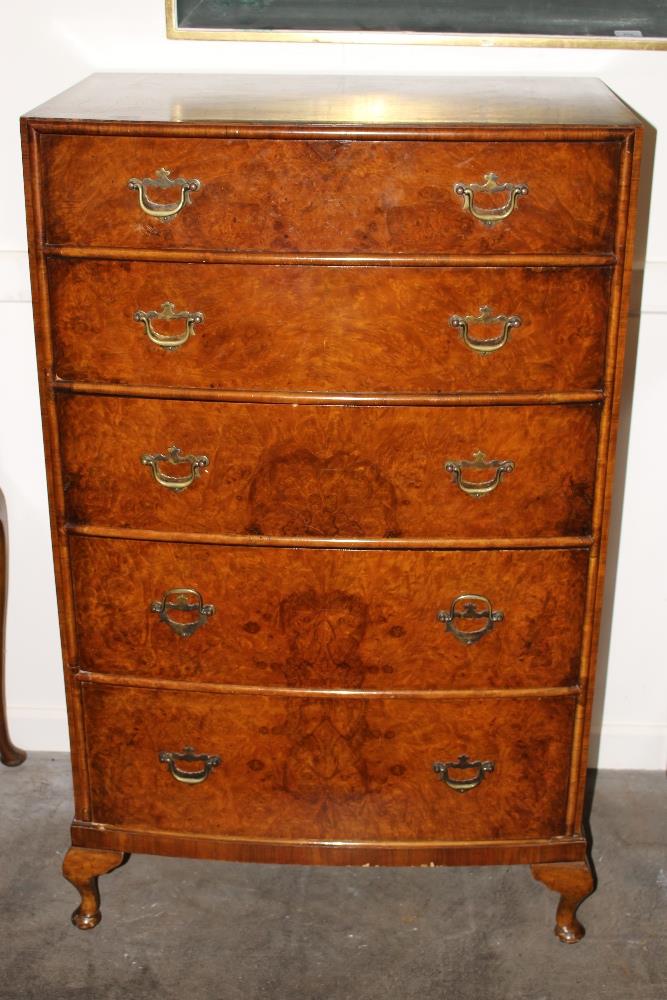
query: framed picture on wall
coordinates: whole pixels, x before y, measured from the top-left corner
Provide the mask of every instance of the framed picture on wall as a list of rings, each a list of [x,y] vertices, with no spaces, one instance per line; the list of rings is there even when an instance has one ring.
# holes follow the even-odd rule
[[[167,35],[171,38],[193,39],[410,43],[459,45],[585,47],[667,49],[667,4],[662,0],[583,0],[534,0],[531,4],[504,5],[492,0],[323,0],[166,0]]]

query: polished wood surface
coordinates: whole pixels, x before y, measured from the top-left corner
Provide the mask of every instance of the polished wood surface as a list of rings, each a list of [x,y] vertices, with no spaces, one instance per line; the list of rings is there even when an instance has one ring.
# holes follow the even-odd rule
[[[57,379],[130,385],[308,392],[402,393],[565,391],[602,388],[610,272],[609,268],[481,268],[252,265],[216,265],[53,259],[48,262],[52,312],[56,335],[54,368]],[[184,345],[172,350],[152,343],[135,314],[139,310],[159,312],[167,300],[179,311],[202,312],[204,318]],[[478,316],[487,304],[492,316],[519,317],[520,325],[511,329],[507,345],[491,353],[478,353],[465,345],[459,330],[451,325],[451,317]],[[504,321],[486,326],[470,324],[470,336],[479,342],[502,336]],[[153,321],[158,334],[175,338],[185,330],[185,320]]]
[[[637,126],[640,119],[599,80],[588,77],[577,78],[466,76],[374,76],[223,74],[99,74],[94,74],[29,113],[28,120],[61,120],[70,129],[78,122],[169,124],[170,132],[181,124],[238,122],[335,125],[348,122],[362,131],[402,125],[413,128],[431,125],[524,126],[529,130],[560,126],[617,128]]]
[[[297,842],[279,842],[269,839],[187,835],[154,830],[131,830],[75,820],[71,829],[72,843],[76,846],[178,857],[247,862],[328,865],[417,866],[432,867],[436,865],[460,866],[532,864],[582,860],[587,850],[585,838],[579,835],[541,839],[492,840],[479,842],[416,841],[342,844],[336,841],[326,843],[301,840]]]
[[[552,863],[532,865],[532,873],[534,878],[560,894],[554,933],[564,943],[576,943],[585,935],[585,929],[576,916],[577,908],[585,898],[592,893],[595,887],[595,878],[589,862],[586,858],[581,861],[573,863]]]
[[[58,401],[67,518],[71,521],[134,528],[200,531],[244,535],[403,538],[584,535],[590,532],[599,414],[598,405],[570,406],[435,408],[306,406],[281,408],[260,404],[217,404],[62,395]],[[173,443],[186,455],[206,455],[209,464],[190,487],[178,494],[156,483],[150,469],[141,463],[142,454],[164,454]],[[460,489],[444,466],[448,461],[470,461],[479,449],[491,460],[513,461],[516,465],[490,494],[475,499]],[[466,482],[493,480],[494,470],[467,470]],[[189,466],[161,465],[170,475],[186,476]]]
[[[81,902],[72,915],[72,923],[81,930],[92,929],[100,922],[101,918],[98,879],[101,875],[111,872],[128,860],[128,855],[122,852],[85,848],[72,846],[66,854],[63,864],[63,873],[66,879],[77,888],[81,896]]]
[[[231,139],[199,140],[45,135],[41,139],[44,176],[46,243],[141,248],[206,248],[289,252],[464,253],[598,253],[612,250],[615,221],[615,182],[621,154],[621,140],[602,142],[546,142],[536,157],[533,142],[473,142],[309,140]],[[503,182],[528,185],[528,192],[502,226],[487,226],[463,209],[463,199],[453,191],[456,184],[482,183],[491,171]],[[179,214],[168,221],[150,218],[141,210],[137,193],[128,188],[129,179],[152,177],[163,166],[175,177],[199,180],[201,187]],[[489,207],[504,204],[507,194],[481,196],[480,204]],[[174,193],[149,189],[153,198],[166,204],[174,202]]]
[[[73,844],[77,849],[320,864],[534,864],[561,895],[557,926],[563,941],[581,936],[573,911],[590,888],[582,823],[584,781],[602,593],[641,137],[637,119],[598,82],[523,81],[397,81],[392,95],[385,83],[291,80],[267,97],[267,81],[95,76],[22,122],[40,374],[75,780]],[[164,167],[202,183],[171,222],[150,221],[126,183]],[[464,211],[453,184],[480,182],[488,172],[529,187],[510,216],[489,226]],[[192,339],[170,353],[150,343],[133,314],[165,303],[205,314]],[[449,317],[478,314],[482,307],[523,318],[501,350],[482,358],[464,346]],[[196,587],[215,608],[195,634],[183,639],[149,607],[175,587]],[[487,496],[464,495],[443,466],[479,451],[516,465]],[[140,458],[173,445],[210,462],[181,494],[159,485]],[[480,593],[505,615],[476,643],[464,644],[438,620],[460,591],[478,592],[462,630],[485,620]],[[188,748],[222,758],[203,782],[178,782],[157,753]],[[455,762],[464,754],[495,765],[475,787],[459,794],[431,770],[435,760]],[[101,861],[79,859],[89,914],[99,911],[89,883]],[[185,475],[184,466],[161,465],[161,474]],[[468,481],[492,476],[467,468]]]
[[[408,698],[347,700],[224,694],[218,696],[189,694],[186,704],[178,692],[118,686],[83,684],[83,695],[95,821],[105,825],[200,834],[292,840],[306,839],[327,841],[480,840],[563,835],[567,784],[567,748],[571,738],[574,698],[434,701]],[[175,780],[158,757],[162,751],[181,752],[186,745],[203,754],[219,756],[221,763],[197,786]],[[492,761],[496,768],[475,788],[462,794],[448,787],[433,770],[433,763],[457,761],[462,753],[474,761]],[[181,764],[182,770],[201,771],[201,764]],[[471,777],[470,772],[452,772],[452,777]]]
[[[26,753],[14,745],[10,737],[7,719],[5,699],[5,625],[7,602],[8,556],[6,533],[7,528],[6,507],[4,499],[0,491],[0,762],[7,766],[14,767],[23,763],[26,758]]]
[[[418,538],[337,538],[308,535],[292,537],[249,535],[230,535],[210,532],[140,529],[68,522],[63,532],[68,536],[118,538],[132,540],[239,546],[265,549],[270,548],[283,548],[363,550],[402,550],[417,551],[498,549],[515,550],[590,548],[594,543],[592,535],[574,536],[553,536],[546,540],[531,536],[503,537],[451,537],[438,539]]]
[[[389,690],[559,687],[576,684],[584,615],[587,550],[444,552],[251,549],[73,537],[70,543],[77,615],[78,666],[82,669],[122,675],[261,686],[308,688]],[[466,645],[436,619],[460,594],[483,594],[505,617],[474,644]],[[195,588],[216,610],[192,635],[183,638],[149,608],[174,587]],[[487,622],[458,620],[461,631],[479,630]],[[173,612],[174,621],[193,622],[194,614]]]

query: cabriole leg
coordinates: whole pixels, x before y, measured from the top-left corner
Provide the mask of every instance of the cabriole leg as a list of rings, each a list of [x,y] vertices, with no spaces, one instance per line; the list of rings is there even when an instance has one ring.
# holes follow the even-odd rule
[[[81,903],[72,915],[72,922],[81,930],[94,928],[101,920],[98,880],[99,876],[109,873],[128,860],[130,855],[123,852],[76,847],[71,847],[64,858],[63,873],[65,877],[81,894]]]
[[[535,864],[531,866],[533,877],[561,895],[556,916],[555,934],[563,943],[576,943],[585,935],[585,929],[576,917],[576,911],[581,902],[593,892],[595,881],[588,860],[576,862]]]
[[[16,767],[25,761],[26,757],[25,751],[19,749],[11,742],[8,731],[3,699],[0,692],[0,760],[5,766],[12,767]]]
[[[0,493],[0,761],[5,765],[11,767],[20,765],[26,758],[25,752],[14,746],[10,738],[8,729],[5,704],[4,669],[4,634],[6,607],[7,583],[7,554],[4,523],[5,519],[4,500]]]

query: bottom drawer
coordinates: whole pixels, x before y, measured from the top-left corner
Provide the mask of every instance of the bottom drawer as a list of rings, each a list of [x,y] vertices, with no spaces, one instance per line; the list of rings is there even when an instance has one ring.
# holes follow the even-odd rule
[[[559,836],[565,833],[565,813],[575,701],[574,697],[533,698],[353,697],[278,696],[265,694],[202,693],[83,682],[82,686],[93,817],[95,823],[126,828],[253,839],[337,841],[478,841]],[[167,757],[187,748],[218,759],[220,763]],[[474,766],[434,771],[434,764],[456,763],[465,754]]]

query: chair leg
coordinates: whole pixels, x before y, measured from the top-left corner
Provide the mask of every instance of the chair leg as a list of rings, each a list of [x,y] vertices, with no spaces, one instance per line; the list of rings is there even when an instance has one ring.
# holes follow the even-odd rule
[[[9,736],[7,721],[5,699],[4,667],[5,663],[4,650],[5,619],[6,615],[7,571],[7,551],[4,524],[2,514],[3,503],[0,496],[0,761],[5,765],[11,767],[20,765],[26,758],[26,753],[14,746]]]

